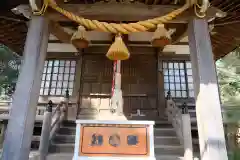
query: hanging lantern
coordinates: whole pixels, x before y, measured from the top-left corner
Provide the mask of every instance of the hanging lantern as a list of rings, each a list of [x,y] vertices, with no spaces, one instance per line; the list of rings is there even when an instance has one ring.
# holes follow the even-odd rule
[[[129,58],[130,54],[127,47],[126,46],[122,39],[121,35],[119,33],[117,36],[116,34],[115,40],[111,46],[110,47],[106,55],[110,60],[125,60]]]
[[[76,46],[80,46],[82,48],[87,48],[89,44],[89,40],[87,39],[86,32],[87,32],[85,28],[86,27],[80,26],[79,26],[77,31],[75,32],[71,38],[71,43],[74,44],[79,44]]]
[[[152,46],[157,47],[165,47],[167,45],[171,44],[171,36],[167,30],[165,29],[164,24],[158,24],[157,28],[154,33],[153,36],[151,43],[152,43]]]

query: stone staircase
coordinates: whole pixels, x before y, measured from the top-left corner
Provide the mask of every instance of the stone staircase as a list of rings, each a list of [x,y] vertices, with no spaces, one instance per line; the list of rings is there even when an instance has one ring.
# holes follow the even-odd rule
[[[165,119],[160,119],[162,120],[155,121],[154,132],[155,153],[156,157],[157,160],[180,160],[184,153],[184,149],[182,145],[181,145],[171,124]],[[51,145],[49,149],[49,154],[47,160],[72,160],[74,150],[75,132],[76,131],[75,126],[75,122],[73,121],[64,121],[61,126],[59,130],[53,140]]]

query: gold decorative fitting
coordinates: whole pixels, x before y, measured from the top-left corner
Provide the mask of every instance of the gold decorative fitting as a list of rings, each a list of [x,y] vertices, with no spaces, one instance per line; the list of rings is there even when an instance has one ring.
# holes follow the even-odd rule
[[[199,18],[204,18],[206,15],[207,10],[210,6],[209,0],[202,0],[202,4],[200,6],[197,1],[198,0],[195,0],[194,7],[195,15]]]
[[[106,55],[110,60],[127,60],[130,56],[129,50],[128,49],[122,39],[121,35],[120,34],[115,36],[115,40],[111,46],[110,47]]]
[[[43,0],[43,3],[40,10],[38,7],[38,3],[37,5],[36,0],[29,0],[30,5],[32,9],[32,11],[34,15],[40,15],[38,16],[43,15],[45,14],[43,13],[45,13],[47,9],[49,4],[49,0]]]
[[[86,27],[80,26],[79,26],[77,31],[75,32],[71,38],[71,43],[79,44],[77,45],[80,46],[83,50],[83,48],[87,48],[89,44],[89,40],[87,38],[86,32],[87,32],[85,28]]]

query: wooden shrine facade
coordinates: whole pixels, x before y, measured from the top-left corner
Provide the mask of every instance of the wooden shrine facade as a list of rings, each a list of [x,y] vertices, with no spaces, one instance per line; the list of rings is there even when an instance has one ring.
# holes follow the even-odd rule
[[[163,111],[165,107],[165,99],[168,91],[171,91],[171,95],[179,101],[190,101],[194,99],[193,84],[192,72],[190,58],[188,54],[174,57],[168,55],[164,56],[153,52],[152,53],[131,55],[130,59],[122,62],[122,87],[124,99],[124,111],[128,114],[135,113],[137,109],[140,109],[150,113],[158,114],[159,111]],[[81,56],[65,58],[64,59],[58,58],[50,59],[45,62],[45,68],[43,74],[40,95],[44,97],[48,96],[52,97],[56,97],[64,95],[67,88],[74,102],[78,102],[78,106],[85,109],[90,108],[98,110],[105,109],[109,106],[110,102],[113,71],[113,62],[107,59],[104,54],[85,54]]]

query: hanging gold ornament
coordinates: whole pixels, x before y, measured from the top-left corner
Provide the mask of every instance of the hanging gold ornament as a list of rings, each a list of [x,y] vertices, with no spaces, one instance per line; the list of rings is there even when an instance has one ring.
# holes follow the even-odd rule
[[[85,27],[81,26],[79,26],[77,31],[75,32],[71,38],[71,43],[74,44],[79,44],[76,46],[80,46],[83,50],[83,48],[87,48],[89,44],[89,40],[88,40],[86,35],[87,31],[86,31]]]
[[[171,44],[171,36],[167,30],[165,28],[164,24],[158,24],[157,28],[154,33],[152,39],[151,44],[152,42],[152,46],[157,47],[165,47],[167,45]]]
[[[110,60],[125,60],[129,58],[130,54],[128,49],[122,39],[121,35],[119,34],[115,36],[115,40],[111,46],[110,47],[106,55]]]

